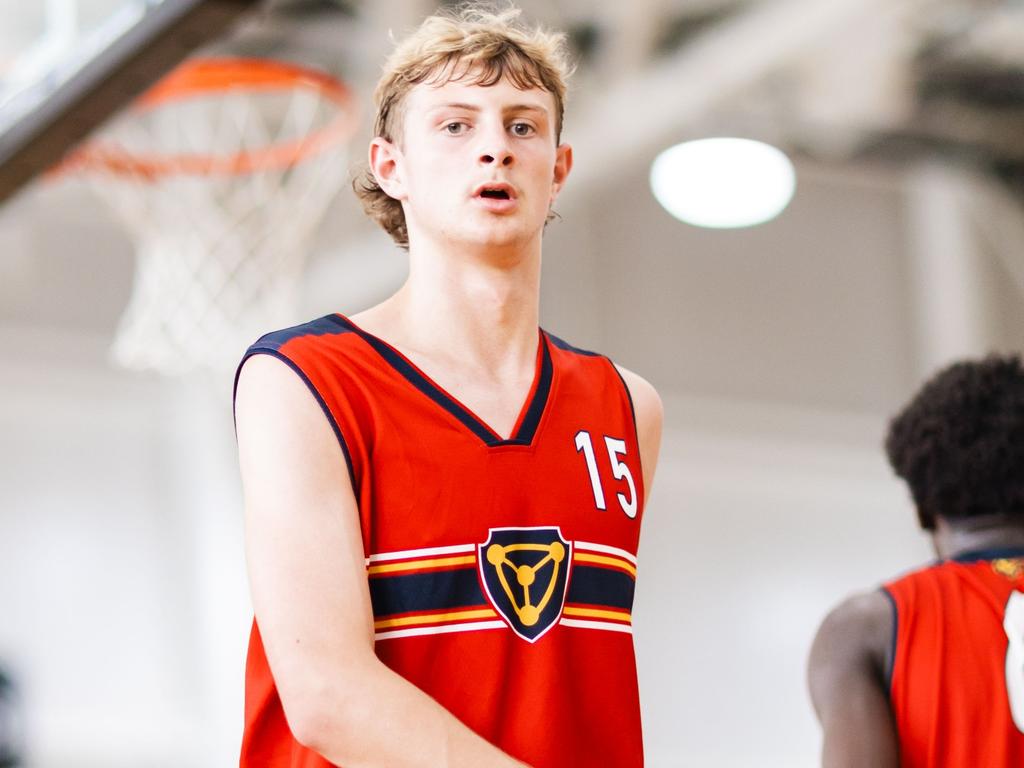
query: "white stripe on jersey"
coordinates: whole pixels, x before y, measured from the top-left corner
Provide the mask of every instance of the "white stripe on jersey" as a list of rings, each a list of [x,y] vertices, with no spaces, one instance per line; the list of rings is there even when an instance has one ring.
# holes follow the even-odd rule
[[[375,640],[381,640],[422,635],[433,635],[478,630],[507,628],[507,624],[501,621],[486,621],[482,622],[470,622],[440,626],[404,629],[381,632],[375,634]]]
[[[632,626],[628,624],[621,624],[596,621],[562,618],[560,624],[570,627],[589,629],[605,630],[621,632],[632,634]]]
[[[635,566],[637,565],[637,557],[625,550],[607,545],[580,541],[576,541],[575,546],[577,550],[581,550],[601,552],[618,556],[629,561]]]

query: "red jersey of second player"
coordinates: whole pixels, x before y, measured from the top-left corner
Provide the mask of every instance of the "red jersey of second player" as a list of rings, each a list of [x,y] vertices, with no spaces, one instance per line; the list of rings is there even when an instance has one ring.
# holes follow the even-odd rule
[[[899,737],[902,768],[995,768],[1024,765],[1024,550],[969,554],[928,567],[885,585],[896,609],[896,640],[891,686],[891,700]]]
[[[536,768],[586,766],[637,768],[643,759],[631,619],[637,548],[644,497],[635,422],[628,390],[611,361],[539,331],[535,380],[510,438],[503,439],[390,345],[337,314],[261,338],[246,354],[274,354],[295,370],[318,399],[344,450],[359,510],[375,626],[376,653],[383,662],[424,691],[488,741]],[[245,768],[324,768],[328,763],[291,737],[255,623],[247,665],[246,721],[241,764]]]

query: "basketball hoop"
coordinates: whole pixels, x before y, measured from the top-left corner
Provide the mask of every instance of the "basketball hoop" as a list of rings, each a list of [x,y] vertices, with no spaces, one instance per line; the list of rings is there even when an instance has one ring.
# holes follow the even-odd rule
[[[177,375],[198,368],[226,371],[236,363],[246,345],[262,332],[297,322],[299,287],[308,244],[327,205],[347,176],[347,145],[358,120],[349,90],[334,78],[302,67],[270,60],[222,58],[189,60],[154,86],[99,136],[70,154],[57,172],[86,172],[132,234],[137,246],[137,268],[132,296],[117,329],[111,356],[122,366]]]

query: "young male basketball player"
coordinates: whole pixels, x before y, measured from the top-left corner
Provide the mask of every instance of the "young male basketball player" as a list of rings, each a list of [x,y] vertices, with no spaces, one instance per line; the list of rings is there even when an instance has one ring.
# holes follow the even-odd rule
[[[922,527],[931,533],[939,561],[839,605],[823,622],[810,653],[809,680],[813,702],[824,731],[823,765],[830,767],[995,768],[1024,765],[1024,374],[1019,357],[992,357],[976,362],[960,362],[935,375],[891,424],[886,445],[890,463],[910,488]]]
[[[247,523],[247,549],[255,616],[247,668],[246,713],[241,764],[248,767],[379,766],[599,766],[630,768],[643,763],[630,618],[640,521],[656,463],[661,427],[660,398],[645,380],[538,328],[542,228],[572,166],[572,150],[560,141],[566,73],[561,37],[517,26],[514,11],[492,14],[472,10],[429,19],[391,55],[378,89],[376,135],[369,148],[369,180],[359,189],[368,210],[409,253],[409,279],[393,297],[351,319],[336,314],[263,337],[247,352],[237,379],[236,414]]]

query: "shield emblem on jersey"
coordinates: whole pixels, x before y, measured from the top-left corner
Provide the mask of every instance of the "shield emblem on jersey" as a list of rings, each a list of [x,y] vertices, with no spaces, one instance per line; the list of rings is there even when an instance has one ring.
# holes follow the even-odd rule
[[[563,538],[558,527],[537,528],[504,528],[490,529],[488,540],[478,546],[478,564],[482,583],[491,604],[517,635],[532,643],[545,634],[560,618],[564,604],[572,558],[572,543]]]

